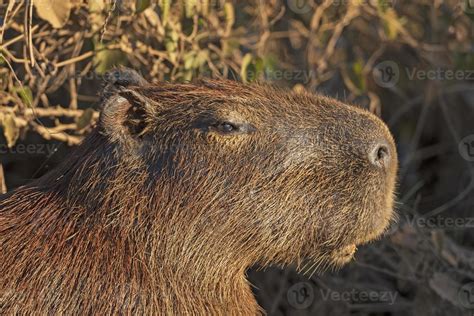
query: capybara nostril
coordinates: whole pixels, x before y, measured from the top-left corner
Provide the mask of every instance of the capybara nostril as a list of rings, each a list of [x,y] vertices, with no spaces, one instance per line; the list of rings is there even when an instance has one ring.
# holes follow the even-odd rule
[[[369,152],[369,161],[374,165],[380,168],[386,168],[389,166],[391,159],[391,155],[389,147],[385,142],[379,142],[374,145]]]

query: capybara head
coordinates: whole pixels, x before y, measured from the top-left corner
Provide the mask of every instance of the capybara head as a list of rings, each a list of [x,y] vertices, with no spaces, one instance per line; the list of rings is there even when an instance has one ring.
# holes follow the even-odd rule
[[[119,71],[106,89],[103,113],[99,127],[106,138],[115,145],[115,149],[129,177],[134,171],[144,176],[135,185],[140,187],[143,196],[155,201],[147,212],[161,212],[157,217],[172,230],[178,228],[187,236],[176,242],[189,254],[206,249],[216,260],[225,257],[246,266],[254,264],[299,264],[306,258],[319,266],[343,264],[351,258],[357,246],[381,235],[392,217],[393,195],[397,166],[397,155],[392,136],[383,122],[369,112],[320,95],[285,91],[262,85],[246,85],[231,81],[204,81],[197,84],[147,84],[135,73]]]
[[[135,72],[123,69],[111,72],[102,96],[103,109],[98,125],[68,159],[47,175],[0,198],[0,313],[19,311],[26,314],[62,312],[74,314],[151,314],[201,315],[256,314],[259,310],[245,276],[246,269],[254,265],[295,264],[301,268],[303,261],[313,268],[340,265],[350,260],[357,246],[377,237],[384,231],[393,216],[393,195],[397,164],[396,150],[388,129],[378,118],[364,110],[318,95],[285,91],[263,85],[247,85],[225,80],[208,80],[193,84],[148,83]]]

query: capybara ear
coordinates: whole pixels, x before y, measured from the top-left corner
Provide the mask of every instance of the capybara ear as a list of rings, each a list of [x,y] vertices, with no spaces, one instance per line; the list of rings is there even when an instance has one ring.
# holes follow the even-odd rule
[[[103,107],[100,120],[101,130],[107,134],[113,141],[117,141],[134,142],[142,138],[151,130],[157,114],[158,105],[157,102],[142,94],[140,87],[117,87],[114,93],[102,102]]]
[[[111,70],[105,74],[104,79],[105,84],[101,96],[102,110],[100,123],[103,131],[113,140],[118,141],[136,140],[146,134],[149,129],[156,110],[156,102],[143,95],[140,91],[141,87],[148,85],[148,83],[139,73],[132,69],[124,67],[120,67]]]
[[[122,67],[115,68],[109,71],[105,74],[103,78],[104,86],[103,90],[101,94],[102,100],[106,99],[117,92],[120,88],[132,86],[144,86],[148,84],[148,83],[139,73],[132,69],[126,67],[120,66]]]

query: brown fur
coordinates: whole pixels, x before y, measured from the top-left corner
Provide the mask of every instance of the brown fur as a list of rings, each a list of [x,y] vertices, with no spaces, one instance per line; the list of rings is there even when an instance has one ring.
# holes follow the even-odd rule
[[[302,268],[305,262],[310,262],[308,269],[338,266],[350,260],[355,247],[381,235],[392,217],[393,192],[397,165],[395,147],[386,126],[370,113],[323,96],[284,91],[261,85],[244,85],[230,81],[206,81],[196,84],[169,84],[149,85],[133,77],[129,80],[110,80],[104,94],[102,115],[98,126],[63,164],[47,175],[2,197],[0,201],[0,314],[86,314],[248,315],[261,313],[244,273],[251,265],[294,264]],[[380,168],[368,162],[367,151],[380,140],[387,143],[391,159],[386,167]],[[237,133],[225,134],[219,122],[228,121],[242,128]]]

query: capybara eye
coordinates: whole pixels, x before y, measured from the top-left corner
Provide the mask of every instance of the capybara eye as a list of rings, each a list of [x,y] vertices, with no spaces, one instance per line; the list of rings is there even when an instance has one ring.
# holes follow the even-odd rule
[[[227,122],[220,123],[217,127],[218,130],[223,133],[231,133],[238,130],[238,127],[231,123]]]
[[[229,135],[248,134],[253,132],[257,129],[252,124],[246,123],[240,123],[225,121],[220,121],[210,126],[210,129],[216,131],[221,134],[224,135]]]

